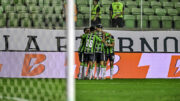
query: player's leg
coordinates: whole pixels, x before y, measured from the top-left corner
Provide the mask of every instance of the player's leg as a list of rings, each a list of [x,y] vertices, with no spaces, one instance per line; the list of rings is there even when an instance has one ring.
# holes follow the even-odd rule
[[[110,79],[113,79],[113,61],[110,61]]]
[[[114,66],[113,68],[114,60],[114,54],[112,54],[109,56],[110,64],[110,79],[113,79],[113,70]]]
[[[101,64],[97,63],[96,68],[96,72],[97,78],[95,79],[99,80],[100,69],[100,65]]]
[[[107,69],[107,61],[104,61],[104,68]]]
[[[107,66],[108,56],[106,53],[104,56],[105,60],[104,58],[104,66],[107,70]]]
[[[96,75],[97,73],[97,78],[95,79],[99,80],[99,76],[101,68],[100,63],[100,54],[98,53],[96,53],[96,61],[97,67],[96,65],[97,69]]]
[[[79,53],[80,66],[79,71],[78,79],[82,79],[82,75],[84,63],[83,60],[84,54],[83,53]]]
[[[78,79],[82,79],[83,75],[82,72],[83,74],[83,68],[84,62],[82,62],[81,61],[80,66],[79,72]]]
[[[90,81],[91,79],[91,75],[92,71],[91,67],[92,69],[92,61],[89,61],[89,65],[88,76],[87,76]]]
[[[104,79],[105,79],[106,69],[104,66],[104,61],[102,61],[100,62],[101,72],[101,78]]]
[[[89,54],[84,54],[84,63],[85,61],[84,66],[83,72],[84,74],[84,79],[86,79],[88,75],[87,71],[88,71],[89,58]]]
[[[84,62],[83,75],[82,79],[83,77],[83,79],[87,77],[87,72],[88,66],[88,62]]]
[[[91,80],[93,75],[93,69],[94,57],[95,59],[94,54],[90,54],[89,57],[89,61],[90,59],[89,64],[89,72],[88,76],[89,80]]]
[[[94,58],[90,60],[94,61],[92,63],[92,75],[91,73],[92,77],[92,80],[94,78],[94,74],[96,61],[96,55],[94,53],[93,56],[90,58]]]
[[[96,62],[94,60],[92,67],[93,67],[92,74],[92,79],[94,79],[95,71],[95,66]]]
[[[103,53],[101,53],[100,56],[100,63],[101,71],[101,75],[102,79],[105,79],[106,71],[106,69],[104,65],[105,57]]]

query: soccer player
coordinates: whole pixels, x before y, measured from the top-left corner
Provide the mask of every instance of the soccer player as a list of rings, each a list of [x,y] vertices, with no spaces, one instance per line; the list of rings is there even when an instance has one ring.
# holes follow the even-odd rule
[[[107,33],[105,36],[105,55],[106,53],[105,58],[105,67],[107,64],[108,58],[110,62],[110,78],[111,80],[113,75],[113,71],[114,57],[114,46],[115,44],[113,35]]]
[[[84,28],[84,33],[81,37],[81,40],[79,50],[78,48],[79,55],[80,67],[79,72],[78,79],[83,79],[85,75],[84,70],[83,72],[84,68],[86,71],[87,67],[87,61],[84,61],[84,50],[86,43],[85,42],[86,34],[89,34],[90,30],[89,28]]]
[[[97,79],[99,79],[99,76],[101,70],[101,78],[104,79],[105,79],[106,68],[104,68],[105,55],[104,52],[104,42],[99,42],[101,41],[97,42],[95,48],[96,46],[95,51],[96,61],[97,67],[96,65],[97,69]],[[101,38],[102,41],[105,37],[103,33],[102,34],[102,30],[103,26],[99,24],[99,25],[96,26],[97,33],[95,34],[100,38]]]
[[[95,34],[96,32],[95,27],[91,26],[90,29],[90,34],[87,34],[86,37],[86,45],[84,51],[85,57],[85,61],[88,61],[89,66],[88,75],[89,80],[91,80],[93,75],[93,65],[95,58],[95,53],[94,55],[95,51],[95,48],[96,42],[101,42],[106,40],[103,40],[100,38]]]

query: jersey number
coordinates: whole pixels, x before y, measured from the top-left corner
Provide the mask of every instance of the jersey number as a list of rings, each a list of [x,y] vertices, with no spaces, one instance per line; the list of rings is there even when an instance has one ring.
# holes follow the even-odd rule
[[[93,44],[93,40],[90,40],[90,43],[89,40],[87,40],[86,47],[92,47]]]

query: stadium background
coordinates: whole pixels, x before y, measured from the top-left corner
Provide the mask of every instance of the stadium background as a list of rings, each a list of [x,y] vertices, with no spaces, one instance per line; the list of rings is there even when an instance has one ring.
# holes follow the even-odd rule
[[[109,101],[114,95],[114,101],[119,101],[119,96],[124,101],[130,101],[135,100],[142,101],[151,95],[156,94],[154,99],[150,97],[150,100],[160,101],[179,101],[180,99],[178,96],[179,84],[179,79],[173,80],[137,80],[99,81],[77,81],[77,97],[76,95],[78,101],[80,100],[86,101],[90,100],[99,101],[101,97],[105,101]],[[119,30],[135,30],[139,31],[144,30],[148,31],[149,30],[180,30],[180,5],[179,0],[143,0],[141,13],[141,5],[140,0],[120,0],[124,5],[124,20],[125,24],[123,28],[112,28],[110,19],[109,14],[109,6],[112,1],[110,0],[100,0],[99,4],[101,5],[102,15],[102,22],[104,29]],[[4,30],[12,28],[45,29],[66,29],[65,16],[65,1],[61,0],[0,0],[0,27]],[[62,79],[39,79],[1,78],[0,81],[0,100],[5,101],[20,100],[20,98],[32,101],[66,101],[66,80]],[[91,0],[76,0],[77,15],[76,28],[81,30],[86,26],[90,26],[90,6],[93,2],[88,2]],[[90,95],[93,87],[97,91],[93,94],[99,95],[104,94],[104,96],[100,96],[92,97],[94,95]],[[108,83],[112,84],[108,91],[106,85],[110,84]],[[141,20],[140,14],[142,14],[142,27],[140,26]],[[124,82],[127,86],[126,87],[122,86]],[[141,98],[142,93],[146,96]],[[108,93],[112,93],[112,95],[110,97]],[[118,86],[113,87],[114,83]],[[150,88],[146,88],[146,86],[150,86]],[[153,90],[157,91],[153,94]],[[171,90],[172,94],[168,94]],[[85,94],[90,96],[82,96]],[[158,83],[154,85],[153,82]],[[8,34],[7,32],[2,34]],[[116,93],[116,91],[119,92],[121,93]],[[137,91],[140,90],[140,92]]]
[[[66,16],[65,11],[66,5],[66,1],[64,0],[0,0],[0,18],[1,16],[0,23],[0,27],[5,28],[15,28],[19,27],[24,28],[34,28],[55,29],[61,29],[65,27],[66,27],[65,20]],[[180,22],[180,5],[179,0],[142,0],[142,6],[141,4],[141,0],[118,0],[124,4],[124,27],[120,29],[129,30],[129,29],[140,30],[156,30],[154,29],[163,30],[179,30],[180,28],[179,24]],[[92,0],[76,0],[76,24],[77,28],[81,28],[86,26],[90,26],[90,15]],[[106,29],[111,28],[111,22],[109,14],[109,7],[112,2],[112,0],[99,0],[99,3],[101,7],[102,16],[101,21],[102,19],[102,24]],[[142,15],[142,28],[141,25],[141,13]],[[141,6],[142,8],[142,13],[141,10]]]
[[[179,101],[180,99],[177,95],[178,95],[180,87],[179,87],[179,79],[174,78],[179,78],[179,74],[175,75],[180,70],[175,65],[176,73],[174,72],[173,76],[168,77],[169,66],[166,72],[163,72],[167,66],[162,65],[170,62],[165,60],[172,58],[165,57],[161,58],[162,54],[167,55],[169,54],[162,50],[159,54],[154,51],[149,51],[146,46],[145,51],[138,51],[138,53],[130,53],[129,50],[125,50],[122,54],[117,48],[119,43],[116,43],[116,55],[120,57],[119,65],[119,71],[113,76],[116,78],[121,78],[113,80],[90,80],[92,81],[84,80],[76,80],[76,100],[79,101],[83,100],[84,101],[120,101],[118,100],[127,101]],[[179,45],[179,37],[178,35],[180,27],[179,26],[180,13],[179,8],[180,0],[142,0],[142,6],[141,4],[141,0],[118,0],[124,4],[124,16],[123,18],[124,22],[124,26],[121,28],[113,28],[111,25],[111,20],[109,14],[109,7],[113,0],[98,0],[101,7],[102,15],[101,22],[104,27],[104,30],[113,34],[116,39],[121,38],[131,38],[137,46],[133,46],[133,49],[141,46],[141,43],[138,42],[138,39],[145,38],[149,44],[153,46],[153,41],[151,40],[155,37],[161,39],[168,37],[173,37],[177,38]],[[78,10],[77,17],[76,27],[78,30],[76,36],[80,36],[80,30],[86,26],[90,26],[90,15],[92,0],[76,0],[77,12]],[[155,79],[129,79],[131,78],[148,78],[149,76],[143,74],[150,65],[148,73],[152,70],[156,74],[152,74],[150,78],[154,78]],[[132,64],[134,64],[136,60],[135,58],[138,58],[137,54],[142,54],[143,55],[139,57],[143,62],[138,61],[136,65],[138,69],[143,69],[138,72],[134,71]],[[76,74],[78,74],[79,68],[78,70],[79,63],[78,59],[78,55],[76,53]],[[174,53],[174,43],[171,43],[167,50]],[[145,54],[141,52],[147,52],[148,59],[142,59]],[[163,47],[163,44],[158,44],[157,48],[159,49]],[[163,63],[160,65],[156,64],[154,69],[153,67],[153,63]],[[109,77],[108,68],[106,72],[106,76]],[[173,78],[171,79],[157,79],[159,78]],[[149,65],[143,65],[143,63],[147,64]],[[122,78],[130,78],[128,79],[122,79]],[[126,45],[129,45],[128,41]],[[141,68],[142,65],[145,68]],[[159,76],[163,74],[165,76]],[[152,60],[150,59],[152,56]],[[117,66],[117,64],[114,65]]]
[[[132,29],[137,30],[162,30],[166,30],[171,29],[178,30],[179,28],[179,20],[180,18],[179,13],[180,15],[179,4],[180,6],[179,0],[142,0],[142,6],[141,4],[141,0],[119,0],[120,2],[124,4],[124,18],[123,16],[124,22],[124,26],[121,30],[125,29],[126,30]],[[77,24],[75,24],[79,27],[82,27],[87,25],[90,23],[89,22],[90,4],[92,4],[91,0],[77,0],[76,2],[78,11],[77,20]],[[109,8],[112,3],[113,0],[99,0],[99,5],[101,5],[102,17],[102,25],[106,28],[111,28],[111,22],[109,14]],[[141,13],[142,15],[142,28],[141,25]],[[141,6],[142,8],[142,13],[141,10]]]

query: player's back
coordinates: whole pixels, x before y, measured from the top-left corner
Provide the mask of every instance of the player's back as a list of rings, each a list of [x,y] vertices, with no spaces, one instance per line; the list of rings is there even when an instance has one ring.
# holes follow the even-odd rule
[[[86,36],[86,42],[85,40],[86,44],[84,52],[87,53],[92,53],[93,54],[95,50],[94,51],[96,42],[101,40],[102,39],[98,38],[99,37],[95,34],[91,32],[91,33]]]
[[[86,38],[87,34],[83,34],[81,37],[80,47],[79,47],[78,51],[80,52],[84,52],[85,47],[86,43]]]
[[[109,36],[106,36],[106,42],[107,44],[111,44],[114,43],[114,37],[113,36],[109,34],[110,35],[106,34]],[[107,46],[105,45],[106,54],[114,53],[114,46]]]
[[[95,48],[95,52],[98,53],[103,53],[104,51],[104,43],[102,42],[96,42]],[[101,32],[96,32],[96,34],[102,41],[103,39],[103,33]]]

